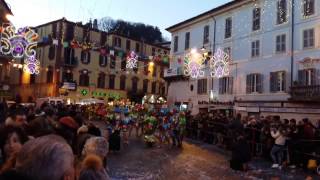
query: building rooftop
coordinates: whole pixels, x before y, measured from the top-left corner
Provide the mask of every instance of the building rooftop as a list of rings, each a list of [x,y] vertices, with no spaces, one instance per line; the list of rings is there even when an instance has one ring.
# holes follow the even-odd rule
[[[199,18],[211,15],[225,9],[226,8],[239,4],[248,0],[233,0],[229,2],[220,6],[214,8],[201,14],[186,20],[174,25],[167,28],[165,29],[170,32],[174,29],[178,27],[182,26]]]

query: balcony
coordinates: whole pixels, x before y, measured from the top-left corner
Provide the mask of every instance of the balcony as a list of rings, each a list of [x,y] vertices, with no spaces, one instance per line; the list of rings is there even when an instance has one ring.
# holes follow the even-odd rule
[[[297,86],[291,87],[291,93],[290,91],[291,98],[288,100],[295,101],[300,101],[319,102],[320,100],[320,85],[315,85],[311,86]]]

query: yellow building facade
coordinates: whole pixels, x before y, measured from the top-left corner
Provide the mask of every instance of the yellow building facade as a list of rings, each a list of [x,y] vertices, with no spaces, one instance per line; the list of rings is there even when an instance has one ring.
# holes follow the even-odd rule
[[[24,73],[20,68],[13,68],[10,73],[10,79],[13,89],[12,93],[20,95],[24,101],[29,101],[44,97],[62,97],[65,99],[69,99],[73,102],[77,102],[83,99],[90,98],[97,98],[107,100],[124,99],[128,98],[136,102],[146,95],[166,96],[167,89],[167,85],[163,78],[164,69],[168,66],[168,55],[170,50],[167,48],[147,43],[113,33],[108,34],[93,28],[92,24],[83,25],[79,23],[70,22],[65,19],[54,21],[38,26],[35,28],[40,37],[37,52],[37,57],[40,62],[40,75],[31,75]],[[132,51],[139,56],[137,68],[131,69],[126,67],[127,57]]]

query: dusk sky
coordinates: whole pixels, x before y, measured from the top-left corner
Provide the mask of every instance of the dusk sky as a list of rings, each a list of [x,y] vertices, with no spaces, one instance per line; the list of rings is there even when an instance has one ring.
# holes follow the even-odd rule
[[[232,0],[5,0],[11,7],[14,14],[13,22],[15,26],[19,27],[26,26],[34,26],[58,19],[64,17],[71,21],[78,21],[87,22],[90,18],[94,19],[95,18],[99,19],[103,17],[111,17],[114,19],[121,19],[134,22],[141,22],[159,27],[163,33],[165,37],[170,37],[170,34],[164,29],[170,26],[197,15]]]

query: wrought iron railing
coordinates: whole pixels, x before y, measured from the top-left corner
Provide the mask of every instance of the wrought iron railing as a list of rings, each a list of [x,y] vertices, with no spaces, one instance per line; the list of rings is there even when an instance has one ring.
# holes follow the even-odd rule
[[[320,99],[320,85],[313,85],[311,86],[295,86],[291,87],[291,93],[290,91],[291,96],[290,100],[308,101],[319,101]]]

